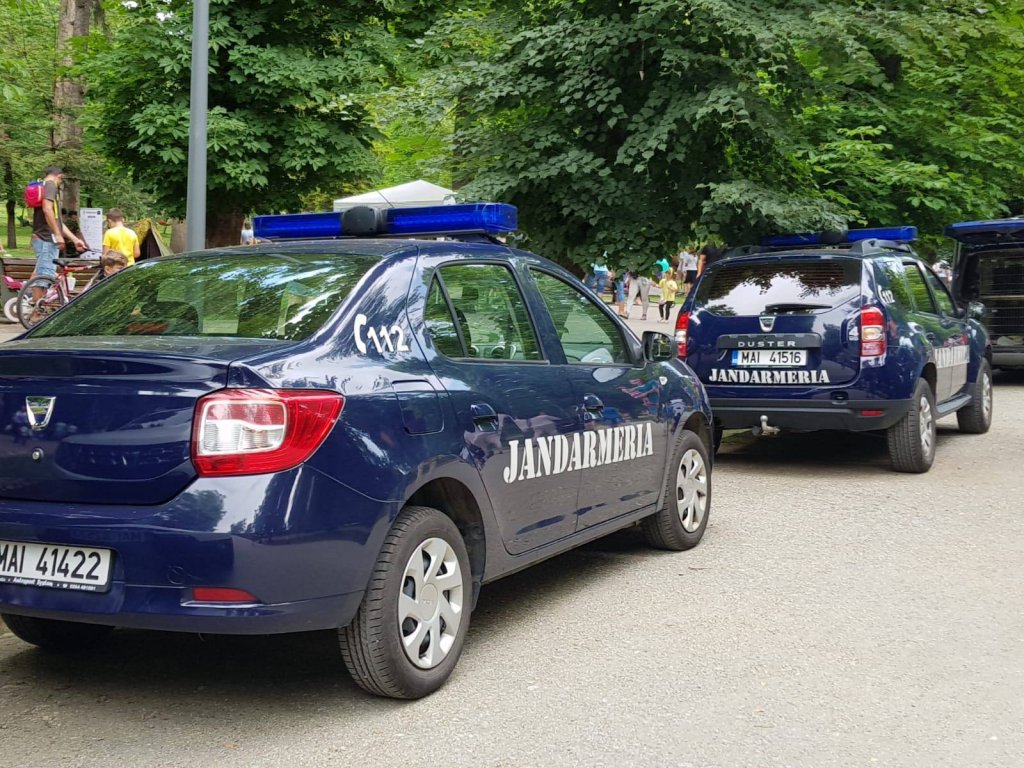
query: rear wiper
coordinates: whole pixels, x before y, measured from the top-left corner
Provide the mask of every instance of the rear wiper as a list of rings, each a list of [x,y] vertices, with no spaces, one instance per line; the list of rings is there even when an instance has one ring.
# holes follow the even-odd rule
[[[768,313],[781,313],[807,311],[821,309],[830,309],[832,305],[805,303],[783,303],[766,304],[764,311]]]

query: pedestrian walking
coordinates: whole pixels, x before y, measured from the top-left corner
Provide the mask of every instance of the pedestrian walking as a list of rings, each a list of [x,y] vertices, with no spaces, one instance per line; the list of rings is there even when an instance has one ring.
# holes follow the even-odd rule
[[[602,256],[602,257],[590,265],[590,270],[584,283],[600,297],[606,289],[609,279],[609,269],[607,265],[607,251]]]
[[[641,300],[642,320],[646,320],[649,305],[650,279],[637,270],[631,270],[629,273],[629,283],[627,295],[625,318],[629,319],[635,302],[638,296]]]
[[[698,275],[703,273],[706,268],[720,259],[724,256],[726,250],[724,246],[719,246],[709,243],[701,248],[698,259]]]
[[[139,238],[133,230],[124,225],[124,214],[117,208],[111,208],[107,214],[107,223],[108,227],[103,239],[103,246],[104,252],[113,249],[124,255],[130,267],[141,254]]]
[[[43,204],[34,210],[33,215],[32,247],[36,255],[36,264],[33,277],[56,278],[56,261],[63,252],[66,242],[71,241],[78,252],[86,250],[86,244],[71,231],[61,220],[60,189],[63,179],[63,170],[57,166],[49,166],[44,170],[43,189]],[[40,286],[34,290],[36,299],[41,298],[45,290]]]
[[[663,272],[658,285],[661,292],[661,297],[659,303],[659,316],[662,321],[666,321],[670,320],[672,310],[675,304],[675,297],[678,290],[678,284],[671,271],[667,270]]]

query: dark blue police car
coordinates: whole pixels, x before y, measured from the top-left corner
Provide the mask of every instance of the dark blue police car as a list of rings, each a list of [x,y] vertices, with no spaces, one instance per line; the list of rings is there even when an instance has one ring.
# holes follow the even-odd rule
[[[255,232],[274,244],[211,251],[141,263],[98,286],[0,351],[0,610],[14,634],[45,649],[66,650],[100,642],[112,626],[213,633],[281,633],[337,627],[343,659],[358,685],[375,694],[409,698],[433,692],[449,676],[460,654],[480,585],[633,523],[654,546],[678,551],[698,544],[707,524],[711,493],[711,413],[701,383],[678,362],[671,338],[648,332],[641,341],[573,277],[550,261],[504,246],[490,236],[515,230],[515,208],[496,203],[427,208],[260,217]],[[409,239],[445,233],[449,239]]]
[[[771,237],[762,246],[739,249],[705,271],[678,315],[676,334],[679,352],[706,385],[713,408],[717,442],[723,429],[753,429],[755,433],[772,434],[780,430],[885,430],[893,469],[906,472],[925,472],[933,465],[937,418],[956,412],[961,431],[986,433],[992,419],[991,347],[986,329],[955,304],[943,282],[913,252],[909,243],[917,237],[913,226]]]

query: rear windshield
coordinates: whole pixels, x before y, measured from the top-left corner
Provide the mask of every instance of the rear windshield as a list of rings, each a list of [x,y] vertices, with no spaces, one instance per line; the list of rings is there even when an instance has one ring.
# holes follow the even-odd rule
[[[324,255],[266,254],[214,254],[146,261],[96,284],[60,313],[31,333],[35,337],[147,335],[156,336],[202,336],[296,340],[306,339],[321,327],[366,272],[380,257],[339,254]]]
[[[696,298],[696,305],[716,314],[726,316],[773,314],[797,314],[833,308],[860,294],[862,264],[860,260],[846,259],[795,260],[743,261],[721,263],[706,274],[702,280]]]

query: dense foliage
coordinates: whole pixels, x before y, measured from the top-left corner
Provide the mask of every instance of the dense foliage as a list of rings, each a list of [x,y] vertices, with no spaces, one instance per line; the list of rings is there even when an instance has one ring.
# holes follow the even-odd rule
[[[617,264],[651,260],[688,240],[714,237],[733,242],[748,241],[770,231],[871,224],[914,223],[933,234],[958,217],[1000,215],[1021,193],[1024,153],[1018,140],[1024,127],[1024,109],[1017,95],[1023,50],[1018,2],[795,2],[787,0],[557,0],[522,12],[525,29],[505,39],[496,54],[467,63],[457,74],[461,104],[469,114],[456,138],[473,179],[467,193],[517,202],[533,249],[583,265],[606,249]]]
[[[366,180],[377,169],[371,146],[376,136],[362,94],[388,87],[395,80],[396,39],[386,6],[352,0],[326,4],[309,0],[212,0],[210,21],[209,132],[209,238],[212,243],[234,241],[243,212],[299,208],[303,198],[319,188],[335,194]],[[153,190],[167,210],[182,214],[185,200],[189,107],[191,3],[181,0],[141,0],[128,10],[108,46],[91,56],[85,66],[90,78],[91,123],[112,156],[133,168],[137,178]]]

